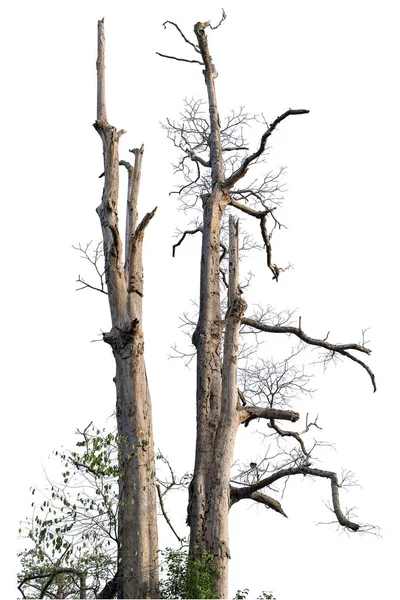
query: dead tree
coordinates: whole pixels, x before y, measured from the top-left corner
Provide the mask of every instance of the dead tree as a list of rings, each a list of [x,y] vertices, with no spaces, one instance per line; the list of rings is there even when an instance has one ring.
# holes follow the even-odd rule
[[[142,261],[142,248],[145,229],[156,211],[148,212],[139,224],[137,204],[143,155],[143,148],[131,150],[135,158],[133,165],[119,159],[118,149],[119,139],[124,132],[110,125],[107,120],[105,95],[104,32],[104,20],[98,22],[97,90],[97,118],[94,125],[103,142],[104,166],[104,186],[101,204],[97,208],[102,230],[105,274],[112,326],[111,331],[103,334],[104,341],[111,346],[115,360],[116,368],[115,382],[117,395],[116,414],[119,439],[119,477],[120,499],[119,521],[118,598],[157,598],[158,583],[157,541],[157,509],[151,399],[146,375],[142,321],[143,282]],[[119,178],[120,164],[128,170],[128,188],[124,255],[118,222]]]
[[[277,282],[282,271],[272,260],[271,232],[277,226],[275,194],[280,190],[276,175],[269,174],[259,183],[248,183],[247,174],[265,155],[268,140],[280,124],[290,117],[309,113],[307,109],[287,109],[271,123],[264,122],[264,130],[257,148],[251,153],[245,142],[241,128],[246,119],[243,109],[230,115],[222,124],[219,116],[215,83],[217,73],[209,49],[206,29],[217,29],[225,17],[224,12],[221,21],[214,28],[209,22],[199,22],[194,26],[195,41],[191,41],[175,23],[168,21],[163,25],[175,27],[196,58],[183,58],[160,54],[164,57],[201,65],[206,85],[208,110],[202,114],[201,102],[191,101],[186,104],[183,122],[177,124],[170,120],[165,125],[168,135],[183,153],[176,169],[183,174],[186,183],[178,190],[186,208],[198,206],[201,215],[174,245],[174,253],[187,234],[202,233],[199,313],[192,339],[197,355],[197,434],[194,473],[189,489],[188,522],[190,529],[190,551],[193,555],[207,553],[213,555],[218,566],[215,587],[216,594],[225,599],[228,593],[228,562],[229,556],[228,516],[231,505],[243,499],[250,499],[286,516],[279,501],[267,492],[274,483],[299,475],[329,479],[331,486],[332,509],[339,524],[351,531],[359,531],[360,525],[354,522],[342,511],[339,500],[340,482],[336,473],[315,468],[299,431],[282,429],[278,422],[283,420],[293,424],[300,419],[299,412],[280,406],[270,394],[268,405],[257,405],[246,397],[246,391],[238,388],[239,334],[251,331],[268,334],[287,334],[300,340],[304,345],[322,348],[328,358],[345,357],[357,363],[367,371],[375,391],[375,378],[368,365],[357,356],[371,353],[363,344],[336,344],[309,336],[302,328],[300,320],[297,326],[285,319],[270,320],[267,313],[262,312],[252,317],[245,317],[246,305],[239,282],[238,222],[231,216],[229,220],[229,269],[222,269],[222,262],[227,260],[226,214],[242,213],[258,223],[262,245],[265,249],[267,266]],[[246,477],[245,471],[233,483],[231,471],[236,434],[240,425],[248,426],[253,419],[264,419],[278,439],[288,438],[297,445],[297,450],[270,470],[252,462]],[[226,314],[222,310],[221,288],[227,287]],[[304,433],[317,423],[306,423]],[[302,378],[298,375],[297,384],[301,386]]]

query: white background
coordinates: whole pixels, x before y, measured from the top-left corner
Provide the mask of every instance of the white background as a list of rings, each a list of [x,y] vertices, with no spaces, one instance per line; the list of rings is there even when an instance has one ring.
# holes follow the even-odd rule
[[[374,395],[367,374],[354,364],[332,365],[324,376],[319,366],[313,385],[317,389],[312,406],[324,428],[322,438],[336,443],[336,452],[324,453],[323,467],[340,470],[342,466],[353,469],[362,487],[342,495],[344,505],[358,507],[359,519],[381,526],[382,537],[338,534],[334,528],[314,524],[331,518],[322,502],[330,496],[328,482],[299,482],[289,485],[282,504],[290,519],[251,505],[235,506],[231,514],[231,597],[237,588],[250,587],[252,599],[262,590],[272,590],[278,600],[367,600],[397,597],[398,536],[398,324],[397,257],[399,182],[398,174],[399,116],[398,63],[399,50],[395,1],[235,1],[224,2],[228,18],[222,27],[208,38],[219,76],[216,81],[221,115],[244,103],[251,112],[263,112],[270,121],[288,108],[310,108],[309,116],[291,117],[274,133],[270,154],[271,166],[287,165],[285,208],[281,214],[288,228],[275,237],[274,256],[279,265],[291,260],[295,267],[274,284],[267,273],[256,283],[260,301],[282,308],[298,308],[305,332],[323,338],[329,329],[331,341],[359,341],[362,328],[370,327],[371,365],[377,375],[378,391]],[[190,51],[174,30],[161,27],[166,18],[177,22],[190,35],[197,20],[220,19],[220,6],[207,0],[200,3],[182,2],[88,1],[63,3],[41,1],[13,3],[2,9],[0,44],[2,68],[1,117],[2,213],[1,240],[2,274],[2,468],[2,588],[5,599],[15,597],[17,522],[30,512],[30,484],[40,487],[51,449],[74,445],[74,431],[93,421],[102,427],[114,409],[113,362],[108,346],[98,341],[109,326],[106,297],[88,290],[75,292],[77,273],[90,277],[70,245],[101,238],[96,209],[101,197],[102,152],[100,140],[94,130],[96,90],[95,60],[97,19],[106,17],[107,115],[112,124],[129,132],[121,139],[121,158],[129,159],[128,148],[146,144],[140,204],[142,214],[157,205],[159,212],[146,233],[145,276],[145,325],[147,360],[154,405],[156,442],[179,472],[192,469],[195,429],[194,400],[194,370],[168,358],[172,344],[186,345],[179,328],[179,317],[198,293],[199,238],[189,239],[172,260],[171,246],[176,225],[185,223],[175,196],[168,195],[175,184],[171,166],[177,155],[158,124],[168,116],[178,116],[184,97],[205,95],[201,67],[161,59],[154,52],[190,57]],[[177,528],[185,535],[185,498],[170,498],[169,507]],[[237,455],[246,462],[254,457],[249,427],[238,440]],[[160,547],[174,543],[163,526]],[[267,340],[273,354],[274,338]]]

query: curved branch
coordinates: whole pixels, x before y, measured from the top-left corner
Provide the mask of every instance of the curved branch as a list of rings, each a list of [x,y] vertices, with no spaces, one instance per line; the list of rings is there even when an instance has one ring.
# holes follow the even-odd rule
[[[211,162],[210,160],[206,161],[202,158],[198,156],[193,152],[195,151],[187,151],[189,158],[194,162],[196,162],[207,168],[211,168]]]
[[[192,230],[188,230],[184,231],[180,239],[177,243],[173,245],[172,250],[172,256],[175,257],[175,249],[182,244],[187,234],[188,235],[192,235],[203,231],[203,226],[201,225],[196,228]]]
[[[233,206],[233,207],[238,209],[250,216],[260,219],[264,217],[270,213],[278,207],[269,208],[263,209],[265,210],[258,211],[235,200],[234,198],[230,197],[229,205]]]
[[[267,333],[284,333],[296,336],[307,344],[323,348],[335,354],[336,353],[346,357],[360,364],[367,372],[371,379],[374,391],[376,391],[376,383],[374,374],[368,365],[347,351],[354,350],[368,355],[371,354],[371,350],[362,345],[353,343],[345,344],[332,344],[325,339],[323,340],[308,336],[301,328],[301,324],[297,327],[291,326],[269,325],[263,323],[250,318],[242,317],[242,324]]]
[[[289,109],[284,113],[277,117],[273,123],[268,128],[261,138],[260,145],[257,151],[245,158],[239,168],[226,180],[224,185],[228,188],[232,187],[235,183],[243,177],[247,172],[249,165],[260,157],[263,153],[265,151],[266,143],[268,139],[279,124],[289,116],[293,115],[308,114],[310,111],[306,109]]]
[[[267,215],[272,213],[278,207],[268,208],[258,211],[241,203],[230,197],[229,204],[234,207],[252,217],[260,219],[261,234],[266,248],[267,256],[267,266],[272,271],[274,280],[278,281],[279,274],[281,270],[278,266],[272,263],[272,248],[270,238],[271,237],[268,233],[266,227],[266,219]]]
[[[299,433],[292,431],[288,430],[284,430],[282,429],[277,425],[276,424],[274,419],[271,419],[269,426],[270,427],[276,431],[281,437],[292,437],[296,439],[299,444],[304,455],[308,457],[310,454],[306,449],[304,442]]]
[[[248,497],[248,499],[252,500],[265,505],[275,511],[287,518],[288,518],[281,505],[279,501],[263,493],[257,491],[252,493]],[[231,492],[231,506],[238,501]],[[231,490],[232,493],[232,487]]]
[[[174,534],[181,544],[184,538],[180,538],[176,532],[165,510],[164,504],[162,496],[161,489],[159,484],[156,484],[160,506],[164,517],[167,523]]]
[[[280,271],[281,270],[276,264],[272,263],[272,248],[270,238],[267,231],[266,226],[266,216],[263,216],[260,221],[260,225],[262,237],[266,248],[267,256],[267,262],[268,268],[273,272],[273,278],[277,283]]]
[[[200,50],[198,46],[189,40],[188,39],[183,33],[177,24],[174,22],[168,20],[163,23],[164,30],[165,29],[166,29],[168,24],[169,24],[175,27],[178,31],[186,43],[193,47],[196,52],[200,54]]]
[[[292,467],[280,470],[268,477],[264,478],[253,484],[243,488],[236,488],[231,486],[231,502],[233,503],[245,498],[250,498],[252,494],[263,488],[271,485],[280,479],[299,474],[303,475],[307,475],[330,479],[331,483],[331,487],[333,510],[340,525],[352,531],[359,531],[360,525],[349,520],[344,514],[341,509],[339,497],[339,484],[337,475],[335,472],[312,468],[306,465],[301,467]]]

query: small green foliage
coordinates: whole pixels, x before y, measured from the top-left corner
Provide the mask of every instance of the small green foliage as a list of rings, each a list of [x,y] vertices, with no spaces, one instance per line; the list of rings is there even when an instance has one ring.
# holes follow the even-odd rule
[[[233,600],[245,600],[248,596],[249,592],[249,588],[245,588],[242,590],[238,590]],[[276,600],[272,594],[273,593],[269,592],[263,591],[257,598],[257,600]]]
[[[87,598],[95,598],[106,583],[114,577],[119,560],[118,547],[123,543],[118,537],[118,512],[124,505],[120,502],[118,485],[119,461],[122,457],[133,455],[126,450],[126,440],[122,440],[116,433],[107,433],[93,427],[79,434],[80,438],[73,451],[54,451],[54,456],[62,462],[59,484],[51,480],[49,488],[42,491],[32,487],[30,491],[37,501],[30,504],[34,509],[32,517],[21,523],[19,535],[27,540],[27,548],[20,553],[21,569],[18,578],[21,592],[30,598],[55,598],[59,592],[65,597],[80,597],[79,578],[68,573],[56,574],[57,570],[65,568],[86,573]],[[173,550],[169,548],[160,553],[161,571],[160,599],[183,598],[213,599],[217,597],[213,591],[218,568],[212,556],[207,554],[193,558],[184,550]],[[179,486],[188,485],[193,475],[187,473],[179,479]],[[234,600],[245,600],[249,592],[245,589],[237,592]],[[264,592],[256,600],[275,600],[271,594]],[[170,468],[168,462],[159,451],[157,458]],[[137,446],[146,449],[147,442],[143,439]]]
[[[163,577],[160,584],[160,598],[165,599],[189,599],[193,598],[202,599],[215,599],[220,597],[213,592],[216,575],[219,568],[215,563],[212,555],[206,554],[196,557],[190,557],[185,550],[175,550],[168,548],[160,553],[162,557],[161,566],[161,570]]]
[[[72,597],[79,597],[79,580],[71,575],[53,576],[55,569],[70,568],[87,573],[87,585],[97,592],[115,574],[117,559],[117,523],[119,503],[118,476],[118,440],[116,434],[106,433],[92,427],[79,434],[80,438],[73,452],[55,451],[54,456],[61,461],[60,482],[50,482],[50,489],[41,491],[42,501],[38,503],[33,502],[34,512],[32,517],[21,524],[19,535],[27,540],[27,548],[19,554],[21,562],[21,570],[18,576],[19,583],[24,582],[23,588],[26,598],[55,597],[61,580],[64,593]],[[28,579],[39,574],[49,576],[38,579]],[[40,595],[46,587],[45,596]],[[35,494],[35,488],[31,488],[31,493]]]

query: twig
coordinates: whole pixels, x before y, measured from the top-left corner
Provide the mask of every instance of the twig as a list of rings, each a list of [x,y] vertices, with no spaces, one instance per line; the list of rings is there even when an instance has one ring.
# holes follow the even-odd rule
[[[200,65],[204,66],[204,63],[201,62],[196,60],[191,60],[168,55],[163,54],[159,52],[156,52],[156,54],[162,57],[179,61],[183,62],[200,64]]]
[[[165,519],[166,519],[167,523],[176,537],[180,543],[182,542],[184,538],[180,538],[176,532],[165,510],[160,485],[157,483],[156,485],[160,504],[161,510]]]
[[[184,231],[180,239],[177,243],[173,245],[172,250],[172,256],[175,257],[175,249],[179,246],[181,245],[185,238],[188,234],[192,235],[203,231],[203,226],[201,225],[196,228],[192,230],[188,230]]]

